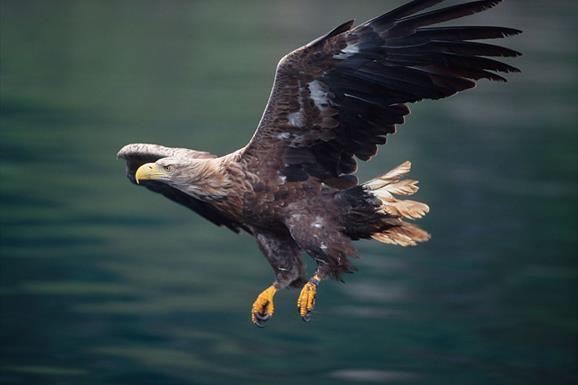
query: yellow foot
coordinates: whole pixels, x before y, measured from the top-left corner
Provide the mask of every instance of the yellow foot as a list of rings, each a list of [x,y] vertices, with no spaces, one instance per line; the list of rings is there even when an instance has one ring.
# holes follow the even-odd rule
[[[274,311],[274,307],[273,298],[276,293],[277,289],[272,285],[259,294],[252,306],[252,313],[251,318],[253,324],[259,327],[264,327],[264,322],[268,321],[273,315]]]
[[[316,274],[310,281],[305,284],[300,293],[297,303],[299,313],[303,321],[307,322],[310,321],[311,313],[315,306],[315,302],[317,294],[317,287],[320,280]]]

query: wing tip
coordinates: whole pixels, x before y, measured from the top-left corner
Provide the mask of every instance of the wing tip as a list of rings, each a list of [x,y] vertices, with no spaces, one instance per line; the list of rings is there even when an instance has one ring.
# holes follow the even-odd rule
[[[333,37],[343,33],[349,31],[353,25],[355,21],[354,19],[351,19],[339,25],[332,30],[326,34],[319,37],[308,43],[305,47],[309,48],[317,45]]]
[[[127,144],[129,145],[125,145],[121,148],[119,150],[116,154],[116,159],[126,159],[130,150],[132,146],[131,144]]]
[[[340,34],[349,31],[352,27],[355,21],[355,19],[351,19],[347,21],[334,28],[334,29],[327,34],[326,33],[325,38],[329,38]]]
[[[523,31],[518,29],[512,28],[503,28],[506,29],[510,32],[509,33],[507,36],[511,36],[518,35],[523,33]]]

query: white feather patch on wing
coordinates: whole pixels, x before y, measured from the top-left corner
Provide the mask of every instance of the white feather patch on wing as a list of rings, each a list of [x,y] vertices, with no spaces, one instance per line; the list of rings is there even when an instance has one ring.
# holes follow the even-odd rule
[[[302,109],[298,110],[300,111],[293,112],[289,114],[287,116],[289,124],[295,127],[302,128],[304,125],[304,117],[302,111]]]
[[[359,52],[359,48],[356,44],[352,43],[348,43],[346,47],[340,51],[341,52],[333,56],[333,58],[342,60],[347,58]]]
[[[309,81],[308,86],[311,96],[317,108],[321,110],[329,104],[328,95],[327,91],[325,90],[320,82],[316,80],[314,80],[310,82]]]

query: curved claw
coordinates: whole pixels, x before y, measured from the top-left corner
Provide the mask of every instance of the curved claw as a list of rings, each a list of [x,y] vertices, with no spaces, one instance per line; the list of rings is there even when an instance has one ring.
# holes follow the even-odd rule
[[[254,325],[258,327],[264,327],[265,322],[272,318],[274,311],[274,307],[273,298],[277,290],[274,286],[271,286],[265,290],[261,293],[259,295],[255,301],[252,306],[251,320]]]
[[[311,314],[314,308],[317,294],[317,282],[312,280],[306,283],[302,289],[297,302],[298,310],[301,317],[304,322],[309,322],[311,318]]]
[[[268,314],[268,315],[260,313],[252,313],[252,321],[254,325],[260,328],[262,328],[266,325],[263,324],[268,321],[268,320],[272,318],[272,314]]]

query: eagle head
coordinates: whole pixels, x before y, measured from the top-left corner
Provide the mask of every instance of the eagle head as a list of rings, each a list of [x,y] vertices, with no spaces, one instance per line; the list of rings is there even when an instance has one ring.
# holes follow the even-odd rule
[[[141,181],[148,180],[163,182],[169,184],[175,176],[177,170],[183,169],[185,167],[176,159],[168,157],[166,158],[161,158],[155,162],[142,164],[136,171],[134,176],[137,184],[140,184]]]
[[[154,181],[167,184],[188,194],[200,198],[205,198],[211,200],[221,199],[226,194],[225,191],[230,184],[225,176],[216,164],[214,159],[194,159],[179,157],[165,157],[154,162],[142,164],[136,171],[134,175],[135,182],[140,185],[142,181]]]

